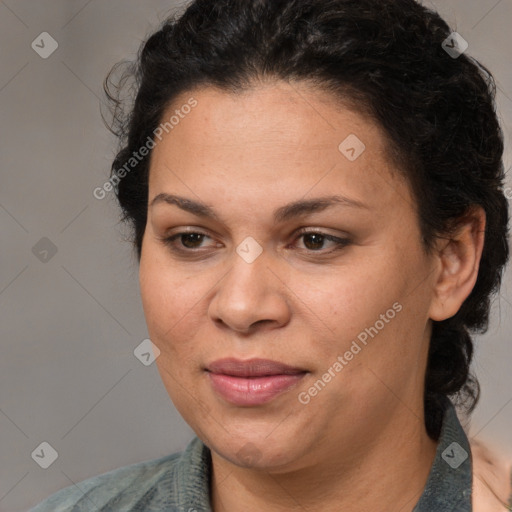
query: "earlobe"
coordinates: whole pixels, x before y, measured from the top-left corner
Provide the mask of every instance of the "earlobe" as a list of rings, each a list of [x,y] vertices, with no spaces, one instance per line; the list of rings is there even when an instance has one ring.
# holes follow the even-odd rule
[[[430,311],[430,319],[437,321],[446,320],[456,314],[465,300],[470,294],[477,280],[479,266],[484,245],[486,218],[484,210],[480,207],[475,207],[468,212],[459,222],[455,231],[444,237],[438,239],[435,258],[439,269],[437,273],[434,285],[434,294]]]

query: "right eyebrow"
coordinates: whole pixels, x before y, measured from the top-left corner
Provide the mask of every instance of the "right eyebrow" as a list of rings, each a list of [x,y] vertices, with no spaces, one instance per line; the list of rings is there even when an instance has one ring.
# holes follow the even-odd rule
[[[165,203],[178,206],[181,209],[197,216],[211,218],[220,221],[220,219],[210,206],[181,196],[165,193],[161,193],[154,197],[149,206],[152,207],[156,204]]]

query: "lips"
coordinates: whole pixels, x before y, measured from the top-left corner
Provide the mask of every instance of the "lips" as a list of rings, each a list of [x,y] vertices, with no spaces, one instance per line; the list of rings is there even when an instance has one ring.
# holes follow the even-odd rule
[[[265,359],[253,359],[245,361],[239,360],[232,358],[228,358],[215,361],[209,365],[206,370],[212,373],[228,375],[239,377],[260,377],[276,375],[292,375],[306,372],[306,370],[290,366],[283,363]]]
[[[291,366],[275,361],[263,359],[253,359],[245,361],[229,358],[215,361],[206,368],[210,383],[214,392],[224,400],[234,405],[241,406],[257,406],[268,402],[297,385],[306,374],[307,370]]]

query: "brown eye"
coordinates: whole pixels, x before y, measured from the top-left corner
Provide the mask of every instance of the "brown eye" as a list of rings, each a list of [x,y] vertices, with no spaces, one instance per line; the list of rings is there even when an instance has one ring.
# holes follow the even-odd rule
[[[161,241],[173,251],[179,253],[185,253],[187,252],[192,253],[203,247],[201,244],[205,238],[210,238],[206,234],[198,232],[194,232],[185,232],[177,233],[169,237],[161,238]]]
[[[182,233],[184,234],[179,234],[178,237],[181,237],[181,242],[185,247],[190,248],[198,248],[195,244],[199,243],[203,240],[205,235],[198,233]],[[176,237],[171,237],[172,240]]]
[[[316,233],[309,233],[302,235],[304,244],[308,249],[313,250],[321,249],[326,239],[323,235]]]
[[[321,251],[326,241],[328,241],[334,244],[334,248],[329,251],[322,251],[328,253],[344,247],[350,244],[350,239],[344,239],[332,236],[325,233],[314,231],[304,231],[299,234],[296,240],[303,238],[304,240],[304,245],[308,251],[317,252]]]

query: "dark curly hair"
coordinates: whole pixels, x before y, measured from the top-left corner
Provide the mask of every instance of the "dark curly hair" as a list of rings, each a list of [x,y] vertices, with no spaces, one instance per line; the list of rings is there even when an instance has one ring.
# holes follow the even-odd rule
[[[498,290],[508,255],[508,204],[504,194],[503,135],[496,116],[495,83],[488,69],[464,53],[455,58],[446,52],[442,44],[453,32],[439,15],[413,0],[194,0],[180,13],[175,13],[142,45],[136,62],[122,62],[113,67],[105,81],[105,91],[112,104],[112,120],[108,126],[119,138],[121,147],[111,166],[111,179],[126,222],[130,224],[139,261],[147,214],[149,155],[134,162],[128,173],[125,166],[137,150],[151,141],[169,105],[181,93],[200,87],[214,87],[232,94],[249,89],[262,80],[306,81],[351,105],[378,124],[391,144],[390,156],[410,183],[417,202],[425,252],[430,253],[437,236],[449,236],[472,207],[480,204],[487,216],[483,254],[475,287],[454,317],[433,323],[425,382],[424,400],[427,432],[434,441],[438,439],[447,396],[471,414],[479,398],[478,380],[469,373],[474,349],[470,333],[487,331],[491,296]],[[123,95],[131,78],[131,105],[127,109]]]

